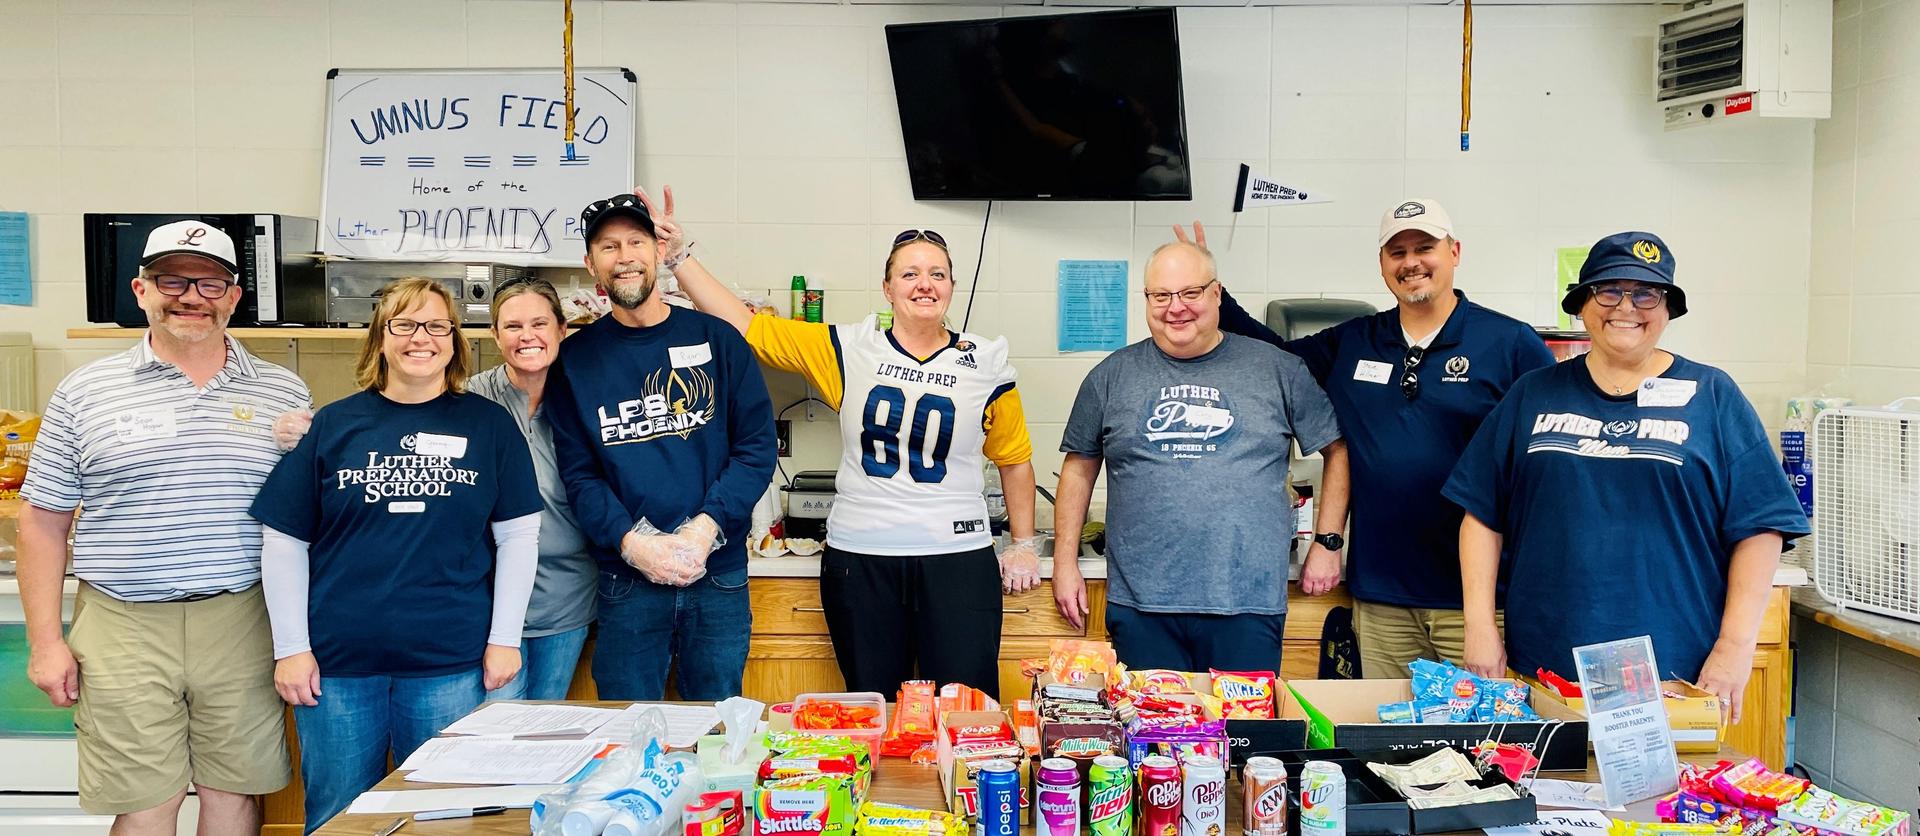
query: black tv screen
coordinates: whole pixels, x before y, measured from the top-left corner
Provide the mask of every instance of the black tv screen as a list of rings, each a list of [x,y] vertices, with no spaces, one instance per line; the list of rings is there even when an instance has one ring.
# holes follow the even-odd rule
[[[1192,197],[1175,12],[1174,8],[890,25],[886,32],[912,187],[916,199],[1184,200]]]

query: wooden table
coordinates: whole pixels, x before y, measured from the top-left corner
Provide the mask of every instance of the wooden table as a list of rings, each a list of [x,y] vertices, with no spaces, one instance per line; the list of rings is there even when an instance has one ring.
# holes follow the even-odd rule
[[[897,758],[883,758],[876,766],[876,773],[870,793],[870,800],[928,809],[945,809],[945,801],[935,767],[917,766]],[[529,831],[529,810],[510,810],[502,815],[468,819],[421,822],[410,821],[395,836],[450,834],[525,836]],[[403,813],[337,816],[316,832],[316,836],[368,836]],[[1236,785],[1228,792],[1227,833],[1238,834],[1241,814],[1240,794]],[[1647,821],[1657,820],[1652,800],[1629,806],[1625,813],[1608,814],[1613,817]],[[1598,771],[1590,756],[1587,770],[1546,772],[1541,776],[1574,780],[1599,781]],[[1681,755],[1681,761],[1710,764],[1718,760],[1743,760],[1746,756],[1724,747],[1714,755]],[[378,790],[420,789],[437,785],[407,784],[396,770],[374,788]],[[623,709],[628,702],[590,702],[581,704]]]

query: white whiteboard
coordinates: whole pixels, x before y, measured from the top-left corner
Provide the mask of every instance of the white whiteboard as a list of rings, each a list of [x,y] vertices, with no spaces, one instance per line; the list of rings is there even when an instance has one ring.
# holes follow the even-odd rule
[[[322,211],[322,249],[328,255],[377,260],[494,262],[521,265],[579,265],[585,252],[577,215],[588,203],[630,190],[633,184],[636,81],[623,67],[575,71],[576,140],[574,157],[568,158],[565,142],[564,78],[560,69],[334,70],[329,75],[327,133]]]

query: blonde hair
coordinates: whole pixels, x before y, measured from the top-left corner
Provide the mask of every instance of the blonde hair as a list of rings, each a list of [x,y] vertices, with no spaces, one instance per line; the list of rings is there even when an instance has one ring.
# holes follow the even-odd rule
[[[364,389],[377,391],[385,388],[388,381],[388,369],[383,349],[388,323],[400,313],[415,307],[431,295],[442,299],[455,331],[450,337],[454,355],[444,371],[446,389],[450,392],[462,392],[473,367],[472,350],[461,333],[460,310],[451,292],[434,280],[423,278],[401,278],[383,288],[355,367],[356,383]]]

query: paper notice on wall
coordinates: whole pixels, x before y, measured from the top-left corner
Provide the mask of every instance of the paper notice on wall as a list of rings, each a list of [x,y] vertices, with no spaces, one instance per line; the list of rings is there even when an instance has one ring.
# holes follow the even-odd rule
[[[1114,351],[1126,345],[1128,263],[1124,261],[1084,260],[1059,260],[1058,265],[1058,350],[1062,352],[1085,351]]]
[[[28,215],[23,212],[0,212],[0,305],[32,306],[31,252]]]

